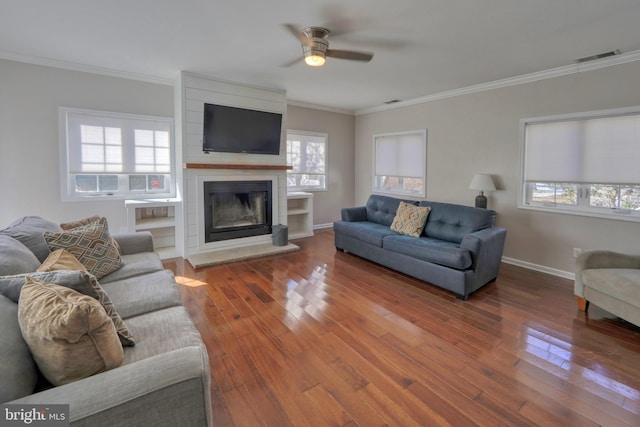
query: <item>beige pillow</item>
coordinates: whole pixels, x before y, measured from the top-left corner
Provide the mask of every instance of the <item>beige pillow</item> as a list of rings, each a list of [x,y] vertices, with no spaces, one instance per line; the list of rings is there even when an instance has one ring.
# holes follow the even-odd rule
[[[22,334],[40,371],[53,385],[63,385],[120,366],[125,356],[113,323],[101,305],[94,299],[69,288],[47,283],[28,277],[22,289],[18,307],[18,318]]]
[[[84,265],[78,261],[78,259],[65,249],[59,249],[50,253],[50,254],[40,266],[37,270],[39,272],[48,272],[62,270],[68,270],[88,272]]]
[[[85,266],[88,271],[99,279],[110,273],[115,271],[122,267],[122,260],[119,252],[113,243],[113,241],[107,229],[106,218],[100,218],[99,220],[81,227],[61,232],[45,232],[44,237],[48,247],[52,251],[59,249],[65,249],[73,255]]]
[[[131,346],[135,345],[135,341],[121,317],[116,311],[108,295],[94,276],[87,272],[86,268],[70,253],[63,249],[58,249],[50,254],[49,256],[37,270],[39,272],[48,272],[64,270],[80,271],[85,273],[86,281],[78,283],[74,282],[74,286],[70,286],[65,283],[62,284],[68,287],[94,298],[101,304],[114,323],[122,345],[127,346]]]
[[[74,221],[73,221],[66,223],[61,223],[60,226],[64,231],[70,230],[88,225],[94,222],[97,222],[101,217],[97,215],[94,215],[89,217]]]
[[[398,233],[414,237],[419,237],[423,230],[427,220],[431,207],[423,207],[417,206],[404,202],[400,202],[395,216],[390,228],[394,231]]]

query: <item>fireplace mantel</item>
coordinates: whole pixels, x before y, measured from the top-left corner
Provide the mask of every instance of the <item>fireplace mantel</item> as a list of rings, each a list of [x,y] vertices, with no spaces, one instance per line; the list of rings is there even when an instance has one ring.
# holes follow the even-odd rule
[[[291,170],[293,166],[281,165],[267,165],[245,164],[218,164],[196,163],[186,163],[185,166],[186,169],[231,169],[264,170]]]

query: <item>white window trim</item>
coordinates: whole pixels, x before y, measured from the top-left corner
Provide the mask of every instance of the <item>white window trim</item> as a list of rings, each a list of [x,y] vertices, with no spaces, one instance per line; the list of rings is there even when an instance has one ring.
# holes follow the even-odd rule
[[[175,156],[176,152],[174,118],[168,117],[133,114],[67,107],[58,107],[58,113],[60,180],[61,201],[66,202],[97,201],[143,199],[176,198],[177,173],[176,175]],[[158,121],[165,122],[169,125],[170,139],[170,172],[171,180],[169,192],[133,193],[129,192],[122,194],[100,194],[80,195],[73,191],[73,182],[69,169],[67,113],[77,113],[123,119]],[[90,172],[86,175],[100,175],[100,173]],[[148,175],[155,175],[151,171]]]
[[[378,134],[374,134],[372,140],[372,179],[371,183],[372,193],[377,194],[388,195],[407,198],[426,198],[427,176],[427,130],[425,129],[416,130],[393,132]],[[409,134],[417,134],[421,135],[424,148],[423,165],[423,189],[421,193],[400,192],[391,190],[387,191],[376,187],[376,140],[381,137],[400,136]]]
[[[629,107],[574,113],[570,113],[550,116],[526,118],[520,119],[519,132],[519,170],[517,194],[517,208],[519,209],[552,213],[608,219],[633,222],[640,222],[640,212],[637,215],[631,214],[627,211],[619,211],[594,208],[585,208],[581,206],[559,204],[555,206],[547,206],[535,204],[528,204],[525,202],[526,198],[525,165],[525,152],[526,148],[525,133],[526,125],[530,123],[537,123],[595,118],[634,114],[640,113],[640,106]]]
[[[324,138],[325,148],[325,174],[324,172],[325,180],[325,188],[309,187],[302,186],[290,187],[287,184],[287,191],[290,192],[324,192],[328,191],[329,187],[329,169],[328,165],[329,147],[329,142],[328,133],[295,130],[293,129],[287,129],[287,135],[286,139],[288,142],[288,135],[291,134],[304,135],[308,136]],[[285,151],[287,151],[287,147],[285,147]],[[287,171],[287,175],[290,173]]]

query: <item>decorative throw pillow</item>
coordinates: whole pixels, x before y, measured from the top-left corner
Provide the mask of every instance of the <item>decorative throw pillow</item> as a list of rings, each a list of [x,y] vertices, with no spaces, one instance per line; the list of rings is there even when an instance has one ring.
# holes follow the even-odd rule
[[[66,223],[61,223],[60,225],[61,229],[66,231],[85,226],[98,221],[101,217],[97,215],[94,215],[89,217],[75,221],[70,222]]]
[[[47,282],[69,287],[84,294],[94,298],[102,305],[106,312],[112,320],[116,329],[122,345],[127,346],[131,346],[136,345],[133,337],[126,326],[123,320],[116,311],[108,295],[94,276],[87,272],[84,266],[70,253],[62,248],[53,252],[49,256],[37,271],[40,272],[48,272],[64,270],[78,271],[83,273],[83,280],[77,280],[69,286],[69,282],[65,283],[58,283],[56,276],[49,278],[53,282]]]
[[[430,207],[423,207],[417,206],[404,202],[400,202],[394,219],[390,227],[394,231],[406,235],[414,237],[419,237],[423,230],[428,216],[431,209]]]
[[[41,373],[54,385],[63,385],[120,366],[125,356],[113,323],[100,304],[92,298],[65,287],[44,283],[29,276],[23,288],[18,308],[18,319],[23,336]]]
[[[85,226],[93,223],[99,221],[102,217],[94,215],[89,217],[75,221],[70,222],[66,223],[61,223],[60,226],[65,231],[71,230]],[[116,240],[112,238],[113,243],[120,254],[122,253],[120,246]],[[108,231],[108,224],[105,218],[105,225]]]
[[[101,218],[97,221],[78,228],[57,233],[45,232],[44,235],[45,240],[50,250],[65,249],[73,255],[86,267],[88,271],[99,279],[112,272],[117,270],[122,267],[122,260],[119,252],[113,243],[113,241],[108,231],[105,218]]]

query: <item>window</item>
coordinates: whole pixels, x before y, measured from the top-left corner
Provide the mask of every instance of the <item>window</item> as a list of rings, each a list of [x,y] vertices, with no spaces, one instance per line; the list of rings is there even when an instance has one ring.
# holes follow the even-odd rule
[[[522,160],[522,189],[519,206],[525,208],[629,220],[640,221],[640,168],[638,164],[640,157],[640,106],[639,108],[610,110],[543,118],[525,119],[521,120]]]
[[[426,197],[426,130],[419,130],[405,132],[374,135],[374,161],[373,192],[405,196]]]
[[[66,108],[60,108],[61,148],[63,152],[63,165],[62,184],[64,200],[78,200],[99,197],[119,199],[128,198],[171,197],[175,195],[174,186],[174,169],[172,165],[172,126],[174,121],[170,118],[143,116]]]
[[[287,184],[288,190],[306,191],[311,190],[326,190],[326,175],[327,141],[327,134],[296,131],[287,131],[287,164],[293,168],[287,172]]]

